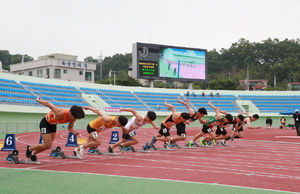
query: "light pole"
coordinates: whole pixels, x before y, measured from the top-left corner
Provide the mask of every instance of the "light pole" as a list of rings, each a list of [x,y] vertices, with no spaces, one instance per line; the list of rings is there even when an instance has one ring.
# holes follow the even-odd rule
[[[249,63],[247,63],[247,89],[249,92]]]
[[[99,67],[100,65],[99,70],[100,71],[99,74],[100,74],[99,81],[103,80],[102,79],[102,58],[106,56],[103,56],[102,54],[102,50],[99,57],[98,55],[99,64],[100,62]]]

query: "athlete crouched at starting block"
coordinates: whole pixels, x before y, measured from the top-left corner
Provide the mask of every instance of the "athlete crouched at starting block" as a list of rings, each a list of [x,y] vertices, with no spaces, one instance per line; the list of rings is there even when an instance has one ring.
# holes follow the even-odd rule
[[[135,132],[137,129],[146,124],[151,124],[155,130],[160,128],[153,122],[156,118],[156,113],[152,111],[147,111],[147,115],[143,116],[137,113],[134,109],[130,108],[122,108],[119,110],[124,111],[131,112],[134,116],[130,119],[129,120],[125,127],[122,127],[122,139],[113,145],[108,147],[108,152],[113,153],[115,147],[119,146],[121,152],[123,153],[125,147],[138,144],[139,142],[138,138]]]
[[[217,108],[210,102],[208,102],[208,105],[212,108],[213,108],[215,112],[215,116],[210,118],[203,126],[199,133],[195,135],[193,139],[188,142],[188,147],[192,147],[191,146],[196,144],[196,140],[199,139],[202,146],[208,146],[208,142],[212,140],[215,145],[216,141],[215,139],[216,135],[212,128],[215,126],[222,125],[225,123],[227,123],[232,122],[233,118],[231,114],[226,114],[225,116],[221,116],[218,108]],[[208,135],[202,139],[201,137],[205,135],[206,134]]]
[[[85,110],[90,110],[100,116],[98,117],[92,121],[87,125],[87,131],[89,134],[87,139],[87,143],[84,144],[80,146],[74,150],[76,156],[80,157],[84,157],[83,156],[84,149],[88,148],[92,148],[101,145],[102,141],[98,133],[108,129],[110,129],[114,127],[122,127],[126,125],[128,120],[125,116],[118,116],[120,117],[114,116],[109,116],[94,108],[88,107],[84,107]]]
[[[184,122],[183,122],[176,124],[177,134],[177,136],[173,137],[170,138],[170,145],[171,147],[175,147],[177,141],[185,141],[186,139],[186,124],[190,125],[189,124],[197,120],[200,120],[198,121],[202,124],[206,123],[202,120],[202,116],[207,115],[207,110],[203,107],[199,108],[197,112],[192,109],[188,102],[179,100],[181,99],[178,96],[177,101],[180,103],[186,106],[188,111],[189,111],[190,116],[191,117]]]
[[[56,133],[57,128],[57,124],[61,124],[68,123],[68,130],[75,135],[76,135],[80,134],[76,131],[75,131],[73,127],[76,120],[77,119],[81,119],[85,117],[85,112],[84,112],[82,107],[74,105],[69,109],[58,108],[54,105],[53,104],[38,97],[36,101],[47,107],[51,109],[51,111],[43,117],[41,121],[39,126],[42,138],[44,143],[33,146],[27,146],[26,154],[26,157],[31,159],[31,161],[37,161],[36,155],[39,153],[51,148],[52,146],[52,142],[54,141]]]
[[[229,134],[227,132],[225,128],[227,125],[232,124],[233,126],[232,131],[237,131],[241,129],[244,125],[245,123],[243,122],[244,118],[245,117],[241,114],[240,113],[237,117],[233,117],[233,121],[230,123],[226,123],[222,125],[217,126],[216,134],[216,138],[214,138],[218,141],[220,141],[221,145],[226,146],[227,146],[226,141],[231,140],[233,140]],[[225,114],[227,114],[226,111]],[[224,114],[223,111],[222,113]]]
[[[154,148],[154,145],[157,140],[165,142],[165,148],[170,148],[170,146],[169,144],[171,139],[170,138],[170,132],[169,132],[171,127],[179,123],[184,122],[188,119],[190,118],[190,114],[185,112],[183,113],[177,113],[175,108],[173,105],[165,103],[164,105],[171,109],[172,113],[172,114],[168,116],[162,121],[160,130],[159,131],[157,135],[153,137],[151,142],[148,144],[147,142],[145,147],[144,145],[144,149],[147,150],[153,146]]]

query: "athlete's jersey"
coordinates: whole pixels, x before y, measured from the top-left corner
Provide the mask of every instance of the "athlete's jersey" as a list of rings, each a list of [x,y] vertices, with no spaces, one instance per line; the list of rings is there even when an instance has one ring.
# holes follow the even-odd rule
[[[172,119],[172,115],[168,116],[167,118],[162,121],[162,124],[166,127],[170,129],[171,127],[181,122],[180,115],[180,113],[177,113],[179,117],[178,116],[176,120],[174,120]]]
[[[210,118],[208,123],[204,124],[205,125],[206,125],[210,128],[214,127],[212,126],[217,126],[224,123],[223,121],[224,117],[223,115],[222,118],[217,120],[215,117],[212,117]]]
[[[118,117],[116,116],[109,116],[111,117],[111,121],[109,122],[104,122],[102,117],[98,117],[89,123],[90,127],[97,130],[98,132],[102,132],[103,131],[111,128],[116,127],[116,125],[111,123]]]
[[[125,128],[132,131],[137,129],[144,125],[150,123],[148,122],[144,123],[144,120],[145,116],[142,116],[142,120],[136,123],[136,121],[135,123],[136,117],[134,116],[130,119],[129,120],[126,125]]]
[[[196,113],[192,116],[189,116],[191,117],[184,122],[182,123],[186,124],[189,124],[193,122],[199,118],[194,118],[197,113],[195,112]]]
[[[77,120],[75,119],[69,120],[67,119],[68,115],[68,113],[71,111],[68,109],[63,109],[64,113],[64,115],[63,119],[57,119],[53,111],[51,111],[47,114],[45,116],[46,120],[48,123],[53,125],[60,124],[68,123],[69,122]]]
[[[232,121],[228,123],[224,123],[224,125],[232,124],[233,126],[234,129],[236,124],[237,124],[237,127],[243,126],[245,123],[242,121],[238,122],[236,117],[233,117],[233,121]]]

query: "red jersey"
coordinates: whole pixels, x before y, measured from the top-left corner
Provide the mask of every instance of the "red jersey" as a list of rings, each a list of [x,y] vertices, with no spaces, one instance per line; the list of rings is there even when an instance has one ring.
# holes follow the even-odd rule
[[[57,119],[53,111],[51,111],[47,114],[45,115],[46,121],[50,124],[54,124],[52,125],[59,124],[67,123],[69,122],[77,120],[75,119],[69,120],[67,119],[68,115],[68,113],[71,111],[68,109],[63,109],[64,113],[64,115],[63,119]]]

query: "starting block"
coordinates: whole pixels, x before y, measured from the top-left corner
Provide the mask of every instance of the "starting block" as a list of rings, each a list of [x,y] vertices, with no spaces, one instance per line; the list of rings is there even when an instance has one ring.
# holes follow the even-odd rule
[[[199,144],[198,145],[195,141],[192,145],[192,146],[197,147],[206,147],[204,148],[214,147],[210,145],[206,146]],[[192,147],[188,147],[188,142],[187,144],[186,142],[185,147],[190,148]]]
[[[195,147],[189,147],[186,144],[184,146],[179,146],[176,142],[174,143],[173,144],[175,148],[179,148],[179,149],[195,149]],[[198,144],[197,144],[198,145]],[[198,147],[198,146],[197,147]]]
[[[151,153],[151,151],[147,150],[142,149],[144,150],[135,149],[133,146],[130,145],[129,147],[130,149],[129,150],[133,152],[146,153]]]
[[[157,148],[153,143],[152,148],[155,150],[161,150],[168,151],[172,151],[172,149],[166,148]]]
[[[93,155],[119,155],[117,153],[103,152],[100,151],[97,146],[93,148],[91,148],[88,150],[88,154]]]
[[[20,160],[18,159],[19,151],[17,150],[13,150],[13,151],[9,153],[7,158],[5,159],[9,162],[6,163],[11,164],[40,164],[38,165],[43,164],[37,161],[32,161],[29,159],[24,159]]]
[[[65,155],[60,146],[53,148],[51,153],[50,154],[51,158],[60,159],[67,159],[65,158],[72,159],[83,159],[82,157],[78,156],[76,156],[75,153],[73,154],[75,155],[69,155]],[[74,152],[75,152],[74,150],[73,153]]]

